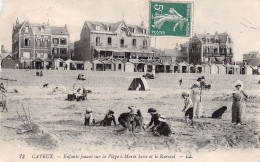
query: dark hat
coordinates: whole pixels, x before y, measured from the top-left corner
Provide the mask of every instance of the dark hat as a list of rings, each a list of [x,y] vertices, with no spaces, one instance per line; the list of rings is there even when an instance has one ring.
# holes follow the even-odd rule
[[[148,111],[148,113],[152,112],[156,112],[156,109],[154,108],[149,108]]]
[[[114,111],[111,110],[110,109],[108,113],[114,114]]]

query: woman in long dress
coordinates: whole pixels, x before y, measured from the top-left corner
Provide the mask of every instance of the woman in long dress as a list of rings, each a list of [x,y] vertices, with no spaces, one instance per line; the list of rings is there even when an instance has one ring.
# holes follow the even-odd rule
[[[199,82],[196,81],[193,85],[192,88],[191,93],[191,97],[193,104],[193,116],[196,118],[200,118],[201,114],[200,114],[202,110],[200,110],[201,107],[199,106],[200,102],[201,89],[199,87]]]
[[[232,114],[232,123],[238,125],[245,124],[245,108],[246,110],[245,102],[248,98],[248,95],[242,90],[243,88],[243,83],[239,80],[238,79],[235,83],[235,86],[236,90],[233,94]]]

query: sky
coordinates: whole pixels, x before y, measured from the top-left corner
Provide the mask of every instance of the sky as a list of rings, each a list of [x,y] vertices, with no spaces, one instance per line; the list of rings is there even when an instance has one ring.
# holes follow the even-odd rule
[[[85,21],[94,21],[117,22],[123,19],[125,20],[127,24],[133,24],[140,25],[143,20],[148,27],[149,9],[149,0],[3,0],[3,7],[0,13],[0,44],[4,45],[6,49],[11,51],[11,47],[12,27],[18,17],[20,22],[27,20],[33,23],[43,23],[49,20],[51,25],[56,26],[64,26],[66,23],[70,34],[70,41],[73,42],[79,40],[81,29]],[[208,33],[213,34],[217,31],[218,33],[227,32],[230,34],[234,43],[234,60],[242,60],[242,54],[252,51],[260,51],[260,0],[194,0],[193,25],[193,29],[194,33]],[[177,43],[183,43],[189,40],[187,38],[171,37],[164,38],[157,36],[155,44],[155,37],[152,37],[152,47],[165,49],[166,48],[174,48]]]

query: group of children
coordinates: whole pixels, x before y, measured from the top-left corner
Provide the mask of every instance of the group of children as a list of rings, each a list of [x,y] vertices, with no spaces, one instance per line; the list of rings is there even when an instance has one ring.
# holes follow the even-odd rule
[[[145,130],[151,127],[150,130],[154,135],[159,136],[163,135],[164,136],[170,136],[172,133],[170,127],[166,122],[166,117],[162,115],[161,115],[153,108],[149,108],[147,112],[151,115],[151,119],[148,125],[145,127],[143,123],[143,118],[140,109],[139,109],[135,106],[132,106],[128,107],[130,110],[130,112],[120,114],[118,119],[119,125],[122,125],[127,132],[127,129],[134,134],[134,132],[135,128],[139,126],[141,130],[143,129]],[[113,121],[115,126],[117,126],[116,119],[115,121],[114,111],[110,110],[108,112],[105,116],[103,120],[99,121],[96,121],[93,117],[92,109],[88,108],[83,112],[83,123],[86,127],[86,125],[90,125],[95,126],[93,125],[107,126],[111,126]]]

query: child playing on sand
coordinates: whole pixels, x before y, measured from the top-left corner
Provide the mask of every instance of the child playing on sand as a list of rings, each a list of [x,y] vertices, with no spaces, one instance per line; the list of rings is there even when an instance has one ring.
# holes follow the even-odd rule
[[[86,125],[93,125],[94,123],[94,121],[93,116],[91,108],[87,108],[84,112],[83,115],[83,120],[84,118],[83,123],[86,127]]]
[[[188,96],[190,95],[184,92],[183,94],[182,92],[182,96],[184,99],[184,110],[183,108],[182,112],[185,112],[185,121],[187,125],[189,125],[188,122],[187,118],[189,118],[191,121],[190,127],[191,126],[193,125],[193,109],[192,105],[193,105],[191,98]]]
[[[114,115],[114,111],[110,110],[109,110],[105,117],[100,123],[100,125],[105,126],[111,126],[113,120],[114,125],[116,126],[115,116]]]
[[[156,128],[154,134],[157,136],[162,136],[160,135],[166,136],[170,136],[172,132],[171,131],[170,127],[166,122],[166,117],[162,115],[161,115],[158,120],[159,120],[159,124]]]

